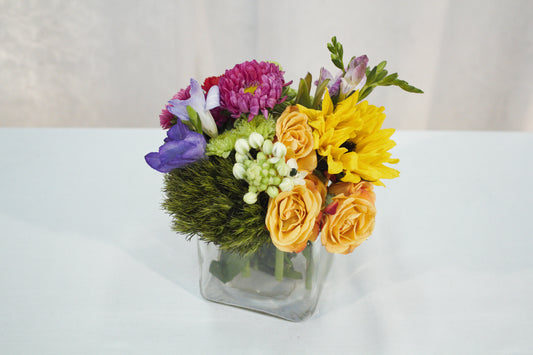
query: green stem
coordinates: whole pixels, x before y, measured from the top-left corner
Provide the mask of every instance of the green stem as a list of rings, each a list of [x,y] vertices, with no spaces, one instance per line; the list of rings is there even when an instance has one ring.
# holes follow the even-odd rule
[[[312,251],[312,246],[309,242],[306,248],[303,252],[303,254],[306,259],[306,274],[305,285],[306,289],[310,290],[312,287],[312,279],[314,271],[314,265]]]
[[[312,257],[307,260],[306,280],[305,282],[306,288],[306,289],[310,290],[312,287],[312,278],[314,270],[314,264],[312,258]]]
[[[242,269],[241,274],[242,277],[249,277],[251,273],[250,266],[250,261],[251,260],[247,259],[245,264]]]
[[[284,252],[276,248],[275,257],[275,276],[276,280],[281,281],[283,280],[284,266]]]

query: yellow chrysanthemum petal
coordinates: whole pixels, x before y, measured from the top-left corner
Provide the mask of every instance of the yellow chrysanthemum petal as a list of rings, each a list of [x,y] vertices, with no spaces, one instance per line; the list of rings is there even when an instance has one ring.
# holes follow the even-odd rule
[[[331,174],[337,174],[342,172],[343,170],[343,166],[342,162],[334,160],[334,158],[330,155],[327,156],[328,172]]]
[[[329,94],[329,90],[327,89],[326,88],[322,104],[322,113],[325,115],[330,115],[333,111],[333,107],[334,109],[333,103]]]
[[[330,174],[345,173],[341,181],[357,182],[364,180],[369,181],[376,185],[384,185],[379,179],[389,179],[399,176],[398,171],[383,164],[397,164],[399,159],[392,159],[389,150],[395,146],[395,142],[390,139],[395,129],[381,129],[385,117],[384,108],[371,105],[366,101],[357,102],[360,93],[356,92],[334,106],[328,91],[326,89],[321,110],[311,109],[298,105],[300,111],[308,116],[308,122],[313,131],[314,147],[320,155],[327,158],[328,170]],[[346,141],[351,144],[345,145]]]

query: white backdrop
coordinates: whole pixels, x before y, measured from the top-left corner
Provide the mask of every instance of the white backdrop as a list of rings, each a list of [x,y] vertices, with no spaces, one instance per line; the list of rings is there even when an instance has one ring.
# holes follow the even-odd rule
[[[387,125],[403,129],[533,130],[533,26],[533,0],[433,0],[390,1],[316,0],[237,0],[231,1],[201,0],[189,1],[155,0],[142,2],[97,0],[89,1],[50,0],[46,1],[0,0],[0,126],[38,126],[157,127],[159,110],[177,90],[187,85],[190,77],[198,79],[218,74],[240,62],[252,59],[278,61],[286,71],[286,78],[296,81],[308,71],[316,76],[321,65],[333,70],[325,44],[334,34],[344,45],[346,56],[368,54],[372,65],[387,59],[389,70],[399,72],[400,77],[425,90],[425,95],[408,94],[394,88],[377,89],[369,98],[372,104],[386,107]]]

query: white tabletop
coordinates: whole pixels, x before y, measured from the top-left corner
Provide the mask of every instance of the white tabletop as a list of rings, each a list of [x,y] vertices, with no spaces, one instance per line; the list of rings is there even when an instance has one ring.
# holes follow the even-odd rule
[[[510,354],[533,353],[533,160],[533,133],[425,132],[397,131],[394,155],[400,158],[401,177],[377,189],[378,220],[373,236],[349,256],[336,256],[315,315],[306,322],[293,323],[253,312],[205,301],[199,294],[196,242],[188,242],[170,230],[170,219],[160,208],[162,175],[146,166],[143,155],[159,147],[165,133],[155,129],[0,129],[0,354],[161,354],[165,353],[292,354],[296,353],[427,354]]]

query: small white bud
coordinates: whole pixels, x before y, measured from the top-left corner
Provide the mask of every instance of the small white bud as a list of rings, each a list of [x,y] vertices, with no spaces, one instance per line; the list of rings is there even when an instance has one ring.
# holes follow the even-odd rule
[[[252,163],[250,167],[247,170],[247,176],[249,181],[256,180],[260,180],[262,177],[262,170],[261,166],[256,163]]]
[[[237,153],[235,155],[236,162],[241,163],[246,162],[244,161],[249,160],[247,156],[243,154]]]
[[[284,177],[285,176],[289,176],[291,169],[287,164],[283,163],[284,164],[277,164],[276,168],[280,176]]]
[[[271,140],[265,140],[262,146],[262,150],[264,154],[268,155],[272,154],[273,144]]]
[[[289,166],[290,169],[297,169],[298,171],[298,166],[296,160],[294,158],[292,158],[290,159],[285,163]]]
[[[249,153],[250,147],[246,139],[240,138],[242,139],[238,139],[235,144],[235,148],[236,152],[245,155]]]
[[[262,152],[258,152],[256,158],[257,161],[263,163],[261,162],[265,162],[267,159],[266,155]]]
[[[293,178],[294,185],[305,185],[305,178],[307,174],[307,172],[303,171],[305,172],[298,172]]]
[[[233,175],[238,179],[244,179],[244,178],[246,175],[246,170],[243,164],[239,163],[235,163],[233,167]]]
[[[257,193],[251,192],[247,192],[243,197],[244,202],[248,204],[253,204],[257,202]]]
[[[293,179],[291,178],[284,178],[280,184],[279,183],[279,188],[283,191],[289,191],[293,189],[294,185]]]
[[[264,137],[260,134],[256,132],[252,132],[249,137],[248,139],[249,143],[252,148],[256,149],[260,148],[263,144],[264,140]]]
[[[279,190],[278,187],[273,186],[269,186],[266,191],[266,192],[271,198],[275,198],[279,194]]]
[[[273,157],[268,160],[268,161],[273,164],[275,164],[279,162],[280,160],[280,158],[278,157]]]
[[[280,142],[276,142],[273,146],[272,152],[274,156],[280,158],[284,157],[287,151],[286,147]]]

